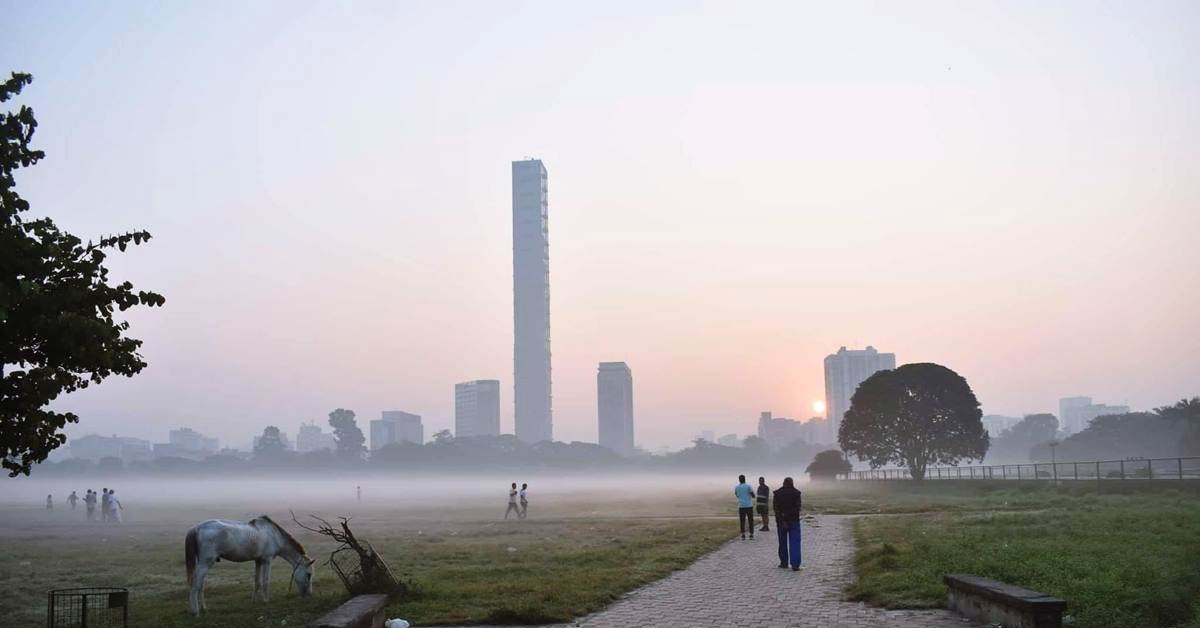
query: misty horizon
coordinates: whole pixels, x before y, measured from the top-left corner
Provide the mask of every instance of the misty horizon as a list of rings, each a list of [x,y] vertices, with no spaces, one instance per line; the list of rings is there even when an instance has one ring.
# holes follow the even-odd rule
[[[60,398],[52,407],[80,414],[67,436],[118,434],[165,443],[168,430],[187,426],[239,449],[270,424],[289,433],[342,407],[356,412],[360,427],[393,409],[422,415],[425,436],[454,427],[454,384],[483,378],[501,381],[501,433],[513,433],[513,321],[510,163],[528,156],[544,160],[548,171],[554,440],[597,442],[596,368],[600,362],[627,362],[633,374],[635,443],[646,449],[684,446],[701,432],[753,434],[760,412],[807,421],[824,395],[822,360],[842,346],[896,353],[896,363],[937,362],[966,377],[987,415],[1058,414],[1059,399],[1078,395],[1143,411],[1195,395],[1200,362],[1200,254],[1193,241],[1200,223],[1200,83],[1195,78],[1200,10],[1186,3],[1094,8],[1086,21],[1065,5],[872,7],[779,6],[753,19],[716,4],[653,10],[626,3],[594,10],[538,3],[507,6],[250,7],[233,16],[214,6],[10,5],[16,28],[0,44],[4,69],[30,72],[36,80],[15,102],[35,109],[44,162],[15,176],[35,216],[49,215],[84,239],[138,227],[154,233],[152,242],[110,260],[114,278],[164,294],[166,307],[129,315],[147,370]]]

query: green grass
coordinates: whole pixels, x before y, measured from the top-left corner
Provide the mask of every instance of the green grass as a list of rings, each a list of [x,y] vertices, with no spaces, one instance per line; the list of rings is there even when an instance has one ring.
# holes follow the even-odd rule
[[[651,508],[614,501],[601,504],[569,500],[526,521],[500,521],[493,510],[454,510],[397,513],[383,509],[356,513],[351,525],[360,536],[371,541],[401,578],[416,586],[416,594],[392,604],[387,616],[402,617],[421,625],[464,623],[541,623],[566,621],[601,608],[626,592],[682,568],[730,538],[735,528],[729,521],[707,517],[712,502],[705,496],[686,496],[678,503]],[[314,597],[289,596],[287,563],[275,561],[271,602],[251,602],[253,563],[218,563],[210,574],[206,594],[210,611],[197,620],[188,615],[182,539],[188,525],[203,518],[199,512],[162,510],[143,514],[145,521],[117,526],[92,525],[77,522],[11,526],[0,531],[0,625],[44,625],[48,589],[99,584],[128,587],[131,591],[131,626],[233,628],[251,626],[300,627],[344,601],[345,591],[329,567],[317,567]],[[333,548],[316,535],[297,534],[313,557],[325,558]],[[270,514],[296,531],[286,512]],[[24,514],[30,523],[43,514],[31,509]],[[235,518],[246,518],[230,513],[207,513]]]
[[[931,608],[945,606],[945,589],[941,577],[947,573],[971,573],[1022,586],[1066,599],[1074,628],[1101,628],[1199,626],[1200,614],[1200,500],[1190,491],[1160,490],[1150,494],[1096,495],[1074,488],[1033,487],[955,487],[950,490],[912,486],[848,497],[829,496],[830,509],[909,513],[860,517],[856,522],[858,583],[850,590],[850,598],[889,608]],[[824,501],[814,494],[814,508]]]

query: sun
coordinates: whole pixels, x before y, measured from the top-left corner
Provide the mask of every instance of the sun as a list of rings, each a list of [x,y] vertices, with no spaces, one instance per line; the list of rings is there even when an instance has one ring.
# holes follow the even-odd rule
[[[812,402],[812,408],[813,412],[819,415],[824,414],[826,407],[825,402],[821,400],[817,400]]]

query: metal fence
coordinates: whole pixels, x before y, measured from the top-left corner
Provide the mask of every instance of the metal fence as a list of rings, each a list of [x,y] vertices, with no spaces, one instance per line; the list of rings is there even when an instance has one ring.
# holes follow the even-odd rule
[[[124,588],[106,587],[62,589],[49,591],[48,598],[47,628],[123,628],[127,627],[128,611],[128,590]]]
[[[1176,458],[1133,459],[1100,461],[1031,463],[1026,464],[935,467],[926,470],[925,480],[1001,480],[1024,481],[1046,480],[1053,481],[1168,480],[1200,479],[1200,457],[1180,457]],[[906,468],[853,471],[843,477],[849,480],[912,480],[910,471]]]

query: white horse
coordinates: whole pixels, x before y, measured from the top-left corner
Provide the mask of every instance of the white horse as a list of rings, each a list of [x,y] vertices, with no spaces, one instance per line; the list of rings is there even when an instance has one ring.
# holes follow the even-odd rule
[[[204,582],[207,572],[215,562],[224,559],[236,562],[256,561],[255,587],[253,597],[260,597],[264,602],[268,599],[272,558],[279,556],[292,565],[292,579],[297,585],[302,596],[311,595],[313,563],[299,542],[265,514],[247,522],[239,522],[223,520],[208,520],[197,525],[187,533],[185,541],[185,557],[190,594],[189,602],[192,613],[198,615],[206,606],[204,599]]]

